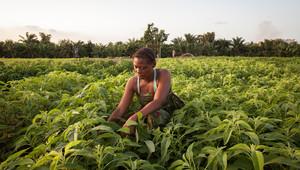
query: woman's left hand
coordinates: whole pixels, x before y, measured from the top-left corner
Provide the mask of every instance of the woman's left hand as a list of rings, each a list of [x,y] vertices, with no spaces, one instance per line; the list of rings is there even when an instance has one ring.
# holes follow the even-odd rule
[[[132,121],[137,121],[137,114],[136,113],[134,114],[128,118],[128,120],[124,123],[123,127],[128,127],[129,129],[129,134],[134,134],[135,127],[131,125],[132,126],[128,126],[129,120]]]

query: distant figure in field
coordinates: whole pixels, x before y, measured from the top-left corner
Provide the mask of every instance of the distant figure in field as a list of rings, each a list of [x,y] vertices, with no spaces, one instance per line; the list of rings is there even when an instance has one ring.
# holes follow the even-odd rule
[[[176,52],[173,48],[172,53],[172,57],[174,58],[176,54]]]

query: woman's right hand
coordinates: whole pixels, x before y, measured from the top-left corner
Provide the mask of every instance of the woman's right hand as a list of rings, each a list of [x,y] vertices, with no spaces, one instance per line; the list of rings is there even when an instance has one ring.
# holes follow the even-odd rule
[[[120,117],[112,113],[109,117],[108,120],[110,122],[115,122],[121,119],[120,118]]]

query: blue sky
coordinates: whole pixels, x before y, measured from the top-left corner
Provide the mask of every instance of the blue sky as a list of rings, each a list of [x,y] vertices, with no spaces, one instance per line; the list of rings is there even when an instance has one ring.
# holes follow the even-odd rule
[[[26,31],[34,33],[43,32],[52,34],[53,41],[57,41],[64,38],[74,40],[81,40],[85,41],[90,40],[97,43],[103,43],[121,41],[125,42],[130,38],[138,38],[142,37],[147,25],[153,22],[157,28],[164,29],[169,35],[169,41],[174,38],[182,36],[186,33],[201,34],[214,31],[217,39],[220,38],[231,39],[237,36],[243,37],[247,42],[252,41],[256,42],[266,39],[273,39],[277,38],[290,39],[294,39],[300,42],[300,13],[298,9],[300,6],[300,1],[296,0],[186,0],[154,0],[150,1],[142,0],[36,0],[0,0],[1,7],[0,12],[0,40],[11,39],[15,40],[19,39],[18,35],[24,35]]]

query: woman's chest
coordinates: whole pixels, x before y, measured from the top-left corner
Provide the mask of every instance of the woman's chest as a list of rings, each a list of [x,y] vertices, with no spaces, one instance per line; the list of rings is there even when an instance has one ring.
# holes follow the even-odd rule
[[[154,88],[154,84],[155,83],[151,82],[140,81],[139,89],[140,95],[147,96],[151,95],[155,93]]]

